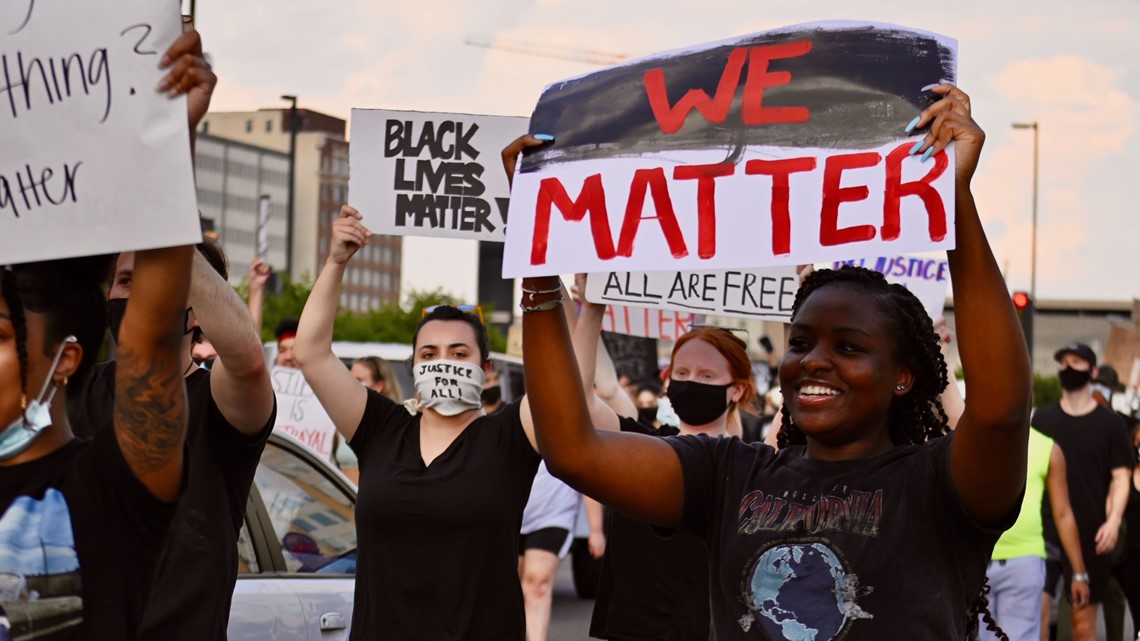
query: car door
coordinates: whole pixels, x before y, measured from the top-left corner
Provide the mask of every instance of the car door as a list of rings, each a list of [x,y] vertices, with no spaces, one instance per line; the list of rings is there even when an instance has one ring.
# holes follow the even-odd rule
[[[256,474],[246,518],[246,525],[239,540],[239,579],[235,591],[229,626],[230,640],[275,638],[281,641],[339,641],[347,638],[352,611],[356,557],[356,536],[354,518],[355,489],[340,473],[293,438],[275,433],[268,443]]]

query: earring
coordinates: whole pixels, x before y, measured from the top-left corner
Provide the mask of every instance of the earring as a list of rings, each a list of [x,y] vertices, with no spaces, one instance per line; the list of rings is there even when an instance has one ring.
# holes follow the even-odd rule
[[[26,411],[27,407],[27,399],[26,394],[22,394],[21,397],[21,409]]]
[[[68,376],[64,375],[63,378],[61,385],[62,387],[66,387],[68,384],[69,380]]]
[[[907,388],[906,387],[905,385],[898,384],[900,385],[896,385],[896,390],[899,391],[903,391]]]

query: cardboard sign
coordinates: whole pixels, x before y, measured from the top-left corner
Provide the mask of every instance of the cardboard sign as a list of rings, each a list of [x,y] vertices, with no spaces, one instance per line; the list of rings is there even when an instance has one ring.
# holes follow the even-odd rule
[[[944,257],[894,256],[841,261],[833,263],[831,267],[838,270],[842,265],[856,265],[877,271],[883,274],[888,282],[900,284],[907,288],[919,299],[932,321],[943,315],[946,297],[950,282],[950,274],[948,262]]]
[[[201,242],[192,172],[185,98],[172,100],[154,89],[167,72],[157,68],[163,53],[182,31],[177,4],[150,0],[115,0],[109,3],[16,1],[0,5],[0,222],[0,263],[8,264]]]
[[[284,431],[308,446],[320,456],[331,461],[336,430],[332,421],[299,370],[275,365],[271,370],[271,379],[277,400],[277,415],[274,429]]]
[[[841,260],[853,256],[952,248],[954,240],[954,180],[952,148],[925,161],[907,153],[926,131],[905,132],[906,125],[936,98],[925,87],[956,77],[956,42],[945,37],[892,26],[861,23],[816,23],[773,31],[637,60],[547,86],[529,123],[531,131],[554,135],[555,142],[525,157],[514,185],[503,275],[509,277],[579,272],[735,269]]]
[[[626,376],[635,383],[658,382],[657,376],[658,364],[657,341],[653,339],[607,332],[602,332],[601,338],[618,376]]]
[[[602,327],[603,331],[640,337],[674,341],[689,331],[693,318],[692,313],[681,313],[656,309],[636,308],[608,305],[604,314]]]
[[[789,321],[798,285],[798,280],[794,265],[760,270],[741,270],[698,272],[615,272],[591,275],[587,282],[586,298],[592,302],[656,309],[783,322]]]
[[[350,188],[353,204],[362,214],[364,226],[379,234],[461,238],[501,242],[505,240],[505,228],[510,191],[501,163],[501,151],[508,144],[527,131],[527,118],[460,114],[352,109],[350,156]]]

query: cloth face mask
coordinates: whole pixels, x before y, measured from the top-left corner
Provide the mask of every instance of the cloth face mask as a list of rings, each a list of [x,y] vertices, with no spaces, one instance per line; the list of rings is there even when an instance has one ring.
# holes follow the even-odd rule
[[[50,369],[37,398],[30,402],[19,417],[0,432],[0,460],[8,460],[25,451],[52,422],[50,414],[51,403],[58,388],[52,381],[62,356],[65,346],[70,343],[77,343],[75,336],[67,336],[57,351]]]
[[[445,416],[454,416],[469,410],[482,408],[481,394],[483,390],[484,376],[483,370],[473,363],[444,360],[434,360],[416,365],[413,372],[414,383],[418,398],[407,403],[409,411],[413,413],[429,408]]]

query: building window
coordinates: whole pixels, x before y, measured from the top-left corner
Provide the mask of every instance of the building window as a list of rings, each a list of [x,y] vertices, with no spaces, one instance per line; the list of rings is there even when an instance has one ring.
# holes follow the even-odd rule
[[[265,132],[268,133],[272,133],[273,129],[273,123],[272,119],[270,119],[265,122]]]
[[[253,129],[253,121],[254,120],[250,119],[246,121],[245,126],[245,132],[248,133],[252,133]]]
[[[205,135],[209,133],[209,121],[204,121],[202,124],[201,129],[201,133]]]

